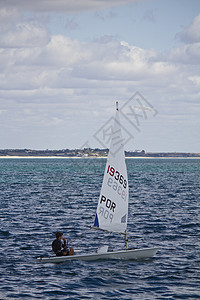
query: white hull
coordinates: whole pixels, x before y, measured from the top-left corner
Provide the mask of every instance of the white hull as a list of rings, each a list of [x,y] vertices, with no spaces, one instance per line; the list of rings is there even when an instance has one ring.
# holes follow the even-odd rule
[[[109,252],[101,253],[95,253],[78,255],[70,256],[64,256],[58,257],[54,256],[45,258],[37,258],[37,262],[46,263],[57,263],[74,260],[82,260],[87,261],[102,260],[113,259],[130,260],[134,260],[150,258],[154,256],[159,249],[160,248],[142,248],[144,249],[125,250]]]

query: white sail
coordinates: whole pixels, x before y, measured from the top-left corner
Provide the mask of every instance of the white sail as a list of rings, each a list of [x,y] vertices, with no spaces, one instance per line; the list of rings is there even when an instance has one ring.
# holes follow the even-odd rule
[[[111,143],[106,165],[103,181],[98,204],[95,218],[94,227],[112,232],[124,233],[126,232],[128,215],[128,206],[129,194],[127,173],[124,150],[120,124],[118,106],[116,112],[111,138]]]

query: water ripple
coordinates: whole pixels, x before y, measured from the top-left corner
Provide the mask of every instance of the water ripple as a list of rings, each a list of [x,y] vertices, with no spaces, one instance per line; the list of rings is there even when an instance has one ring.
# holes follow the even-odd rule
[[[124,243],[120,237],[91,231],[89,227],[93,222],[105,165],[105,159],[6,159],[0,159],[0,214],[1,218],[0,243],[1,299],[137,299],[199,299],[199,239],[199,230],[200,160],[172,160],[168,159],[164,160],[128,159],[127,164],[129,172],[130,192],[130,202],[128,230],[130,234],[130,246],[136,247],[153,246],[162,247],[156,257],[146,261],[114,261],[86,262],[77,261],[53,265],[49,264],[42,265],[35,262],[37,256],[43,256],[51,254],[51,244],[56,230],[62,230],[71,241],[76,251],[81,253],[90,251],[104,244],[108,244],[111,249],[124,247]]]

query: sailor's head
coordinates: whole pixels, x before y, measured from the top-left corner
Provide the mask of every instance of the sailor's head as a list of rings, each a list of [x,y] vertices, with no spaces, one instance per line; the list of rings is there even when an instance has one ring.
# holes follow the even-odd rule
[[[61,239],[63,235],[63,233],[61,232],[56,232],[56,237],[57,239]]]

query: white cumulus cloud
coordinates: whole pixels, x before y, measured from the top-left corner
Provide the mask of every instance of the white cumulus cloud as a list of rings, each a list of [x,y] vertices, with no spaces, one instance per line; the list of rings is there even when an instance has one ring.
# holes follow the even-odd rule
[[[184,29],[179,33],[178,32],[177,36],[182,42],[187,43],[193,43],[200,42],[200,14],[198,14],[194,19],[190,25]]]
[[[23,24],[17,24],[15,28],[0,38],[0,46],[5,48],[9,47],[14,48],[25,48],[36,47],[40,47],[48,43],[49,37],[48,32],[43,28],[34,24],[28,23],[30,24],[25,23],[27,24],[21,23]]]
[[[14,7],[8,8],[6,6],[1,8],[1,1],[0,4],[0,32],[2,32],[10,30],[15,23],[20,20],[20,14],[17,8]]]

